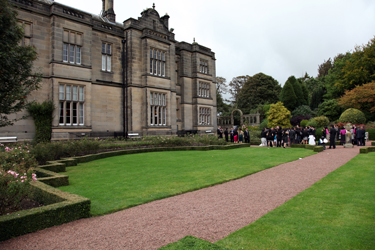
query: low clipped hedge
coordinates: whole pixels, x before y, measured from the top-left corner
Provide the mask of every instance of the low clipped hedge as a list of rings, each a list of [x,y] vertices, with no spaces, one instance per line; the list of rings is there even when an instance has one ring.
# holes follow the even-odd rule
[[[360,153],[364,153],[375,152],[375,147],[364,147],[360,148]]]
[[[45,206],[21,211],[6,215],[0,216],[0,241],[2,241],[21,235],[36,231],[53,226],[65,223],[90,216],[90,200],[86,198],[77,195],[64,192],[47,185],[41,182],[37,181],[31,183],[33,197],[32,198],[46,205]]]
[[[303,148],[313,150],[315,152],[322,152],[323,150],[323,146],[318,146],[306,144],[291,144],[291,147],[294,148]]]
[[[373,146],[375,146],[375,141],[372,141],[371,144]]]

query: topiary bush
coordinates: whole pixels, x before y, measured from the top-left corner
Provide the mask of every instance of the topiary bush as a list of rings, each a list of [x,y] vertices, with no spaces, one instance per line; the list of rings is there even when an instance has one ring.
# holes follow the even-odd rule
[[[321,116],[313,118],[310,121],[312,120],[316,122],[318,128],[319,127],[323,127],[328,126],[330,122],[328,118],[325,116]]]
[[[359,124],[363,124],[367,121],[363,112],[357,109],[351,108],[349,108],[342,113],[339,119],[340,122],[345,123]]]
[[[307,120],[302,120],[300,123],[300,127],[306,127],[306,126],[309,121]]]
[[[318,124],[314,119],[313,117],[312,119],[310,119],[306,125],[307,126],[312,126],[316,128],[318,127]]]

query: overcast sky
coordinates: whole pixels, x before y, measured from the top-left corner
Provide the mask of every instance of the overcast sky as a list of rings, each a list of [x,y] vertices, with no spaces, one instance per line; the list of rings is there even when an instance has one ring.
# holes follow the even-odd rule
[[[188,1],[170,0],[114,0],[114,8],[116,16],[116,21],[121,23],[131,17],[137,19],[143,10],[155,4],[160,17],[167,13],[170,17],[169,27],[174,29],[176,40],[192,43],[194,36],[197,43],[210,48],[216,53],[216,64],[217,76],[225,77],[228,83],[234,77],[244,75],[252,75],[262,72],[275,78],[282,86],[290,75],[301,77],[306,72],[311,76],[316,76],[318,65],[338,54],[353,50],[356,45],[366,44],[375,34],[375,0],[225,0],[192,0]],[[95,14],[99,14],[102,7],[102,0],[58,0],[57,2]]]

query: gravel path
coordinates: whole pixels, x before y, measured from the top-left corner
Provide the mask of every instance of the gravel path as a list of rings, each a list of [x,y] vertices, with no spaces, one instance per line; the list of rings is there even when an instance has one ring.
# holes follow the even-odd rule
[[[331,149],[299,160],[274,167],[243,178],[200,190],[153,202],[100,217],[87,218],[14,238],[0,243],[0,249],[132,249],[157,249],[167,244],[178,240],[186,236],[191,235],[214,242],[243,227],[253,222],[265,214],[287,201],[348,161],[359,153],[359,148],[348,149],[338,146],[335,150]]]

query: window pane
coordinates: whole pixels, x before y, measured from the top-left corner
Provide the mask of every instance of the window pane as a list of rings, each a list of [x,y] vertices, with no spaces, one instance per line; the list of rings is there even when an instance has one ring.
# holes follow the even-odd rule
[[[150,74],[154,73],[153,72],[153,59],[150,58]]]
[[[65,108],[66,112],[65,114],[66,120],[66,125],[70,125],[71,121],[70,120],[71,115],[70,113],[71,109],[70,111],[70,106],[71,102],[66,102],[66,110]]]
[[[162,55],[162,61],[165,61],[165,52],[163,52]]]
[[[152,72],[156,75],[157,74],[156,65],[156,61],[154,58],[153,63],[153,71],[155,72]]]
[[[106,53],[106,48],[105,43],[102,43],[102,53]]]
[[[79,103],[79,124],[83,125],[84,123],[84,105],[83,103]]]
[[[68,62],[68,45],[64,43],[63,46],[63,60],[64,62]]]
[[[77,101],[78,99],[78,87],[77,86],[73,86],[73,101]]]
[[[59,105],[59,124],[63,124],[64,122],[64,102],[60,102]]]
[[[158,105],[157,96],[156,92],[154,95],[154,99],[155,105]]]
[[[74,63],[74,53],[75,55],[74,51],[75,53],[74,49],[74,45],[70,45],[69,47],[70,59],[69,58],[70,63]]]
[[[73,124],[76,125],[77,125],[78,118],[77,107],[77,103],[73,103],[73,111],[72,109],[73,113]]]
[[[164,106],[163,111],[163,125],[166,125],[166,109]]]
[[[161,94],[159,94],[159,101],[158,99],[159,103],[159,106],[161,106],[162,98],[161,99]]]
[[[157,125],[157,107],[154,107],[154,125]]]
[[[152,111],[150,111],[151,117],[150,119],[151,125],[155,124],[153,122],[153,109],[152,105],[150,110]],[[151,96],[152,96],[152,95],[151,94]]]
[[[59,85],[59,98],[60,100],[64,100],[65,99],[64,86],[65,85]]]
[[[110,56],[111,52],[111,45],[109,44],[107,44],[107,54],[109,54]]]
[[[79,101],[84,101],[84,92],[83,94],[84,87],[79,87]]]
[[[167,105],[166,104],[165,99],[165,94],[163,94],[163,106]]]
[[[165,62],[163,62],[162,65],[162,76],[165,76]]]
[[[111,56],[107,55],[107,71],[110,72],[111,70]]]
[[[105,71],[106,69],[106,55],[102,55],[102,70]]]
[[[150,96],[150,105],[153,105],[153,93],[151,93]]]
[[[77,64],[81,64],[81,47],[76,47],[76,51],[77,49],[76,54],[76,62]]]
[[[66,86],[66,100],[71,100],[71,86]]]
[[[150,58],[153,58],[153,52],[151,48],[150,51]]]
[[[161,76],[161,61],[158,61],[158,75]]]

